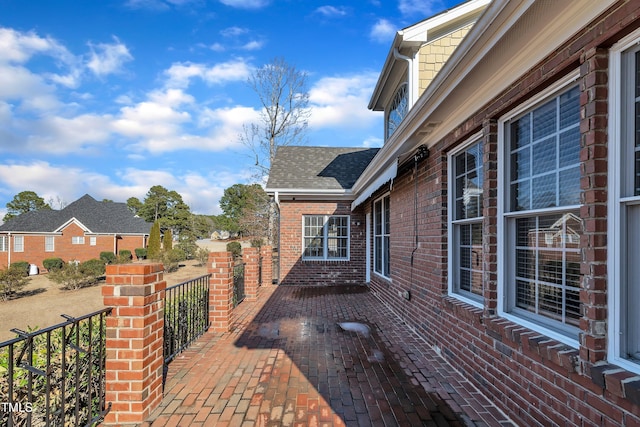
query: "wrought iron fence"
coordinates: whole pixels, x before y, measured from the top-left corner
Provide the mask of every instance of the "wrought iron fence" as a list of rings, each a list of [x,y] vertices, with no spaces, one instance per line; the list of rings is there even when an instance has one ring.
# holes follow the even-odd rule
[[[240,258],[234,262],[233,273],[233,306],[235,307],[244,300],[245,296],[245,284],[244,280],[245,274],[245,263],[241,261],[241,258]]]
[[[17,329],[11,329],[19,337],[0,343],[0,426],[86,426],[98,424],[109,411],[111,403],[107,406],[105,400],[106,316],[111,312],[111,308],[107,308],[76,318],[64,314],[65,322],[40,330],[27,332]]]
[[[209,282],[210,274],[177,284],[166,289],[165,294],[164,317],[164,363],[168,363],[195,340],[207,331],[210,325],[209,320]]]

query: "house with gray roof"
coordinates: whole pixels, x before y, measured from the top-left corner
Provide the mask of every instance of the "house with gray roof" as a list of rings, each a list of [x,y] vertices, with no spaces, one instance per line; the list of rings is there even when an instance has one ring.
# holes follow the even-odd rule
[[[43,259],[59,257],[66,261],[82,261],[98,258],[101,252],[107,251],[117,254],[122,250],[130,250],[133,254],[135,249],[146,247],[151,224],[133,214],[124,203],[96,200],[87,194],[60,210],[47,210],[31,211],[13,218],[0,226],[0,266],[7,266],[14,262],[25,261],[43,268]]]
[[[365,249],[362,237],[364,230],[364,217],[352,213],[350,207],[354,199],[353,186],[379,149],[375,148],[319,147],[303,146],[283,146],[278,148],[265,190],[275,198],[279,215],[280,279],[286,283],[311,283],[322,284],[363,283],[365,279]]]

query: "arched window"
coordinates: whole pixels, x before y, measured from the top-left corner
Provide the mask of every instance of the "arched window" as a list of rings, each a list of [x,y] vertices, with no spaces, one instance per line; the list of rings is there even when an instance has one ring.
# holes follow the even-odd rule
[[[389,138],[399,126],[409,110],[408,97],[408,87],[407,83],[403,83],[398,89],[390,106],[387,118],[387,133],[386,137]]]

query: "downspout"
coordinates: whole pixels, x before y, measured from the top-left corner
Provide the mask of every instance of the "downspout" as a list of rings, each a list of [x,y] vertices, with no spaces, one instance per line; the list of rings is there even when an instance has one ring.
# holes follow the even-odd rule
[[[11,253],[12,249],[11,240],[11,232],[9,232],[8,235],[8,240],[7,245],[8,253],[7,266],[10,266],[11,264]]]
[[[400,54],[399,50],[396,46],[393,51],[394,58],[403,60],[407,61],[408,68],[407,73],[407,78],[409,93],[409,110],[413,106],[414,102],[414,92],[413,71],[413,58]]]

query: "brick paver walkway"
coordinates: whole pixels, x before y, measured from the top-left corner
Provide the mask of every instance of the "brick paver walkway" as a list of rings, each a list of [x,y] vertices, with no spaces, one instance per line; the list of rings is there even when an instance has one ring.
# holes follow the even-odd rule
[[[303,288],[299,287],[269,286],[261,288],[257,303],[246,301],[237,306],[233,331],[225,334],[208,333],[169,365],[163,402],[146,424],[154,426],[389,426],[488,426],[512,425],[505,416],[422,340],[404,326],[396,316],[364,287]],[[338,322],[359,322],[369,327],[370,334],[344,330],[338,326]]]

